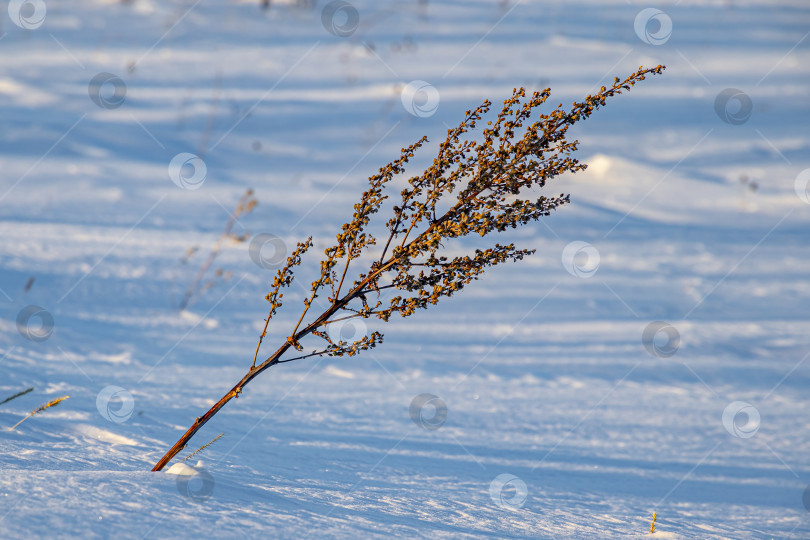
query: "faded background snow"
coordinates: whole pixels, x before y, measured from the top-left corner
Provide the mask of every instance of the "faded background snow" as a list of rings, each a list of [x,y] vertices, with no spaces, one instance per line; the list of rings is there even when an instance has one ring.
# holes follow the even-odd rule
[[[365,537],[632,538],[647,535],[653,511],[661,538],[810,538],[810,319],[809,249],[810,6],[805,1],[574,1],[314,2],[203,1],[15,0],[0,19],[0,400],[32,386],[34,391],[0,406],[0,538]],[[423,134],[432,142],[412,163],[416,173],[461,114],[488,98],[497,104],[516,86],[553,89],[552,103],[570,103],[642,65],[668,67],[573,129],[589,171],[555,180],[548,193],[570,192],[573,204],[508,236],[537,255],[493,272],[438,308],[384,326],[385,344],[355,358],[307,360],[268,370],[200,432],[180,458],[224,432],[224,437],[186,463],[198,467],[193,477],[148,472],[156,460],[248,368],[261,327],[272,270],[253,264],[247,243],[229,247],[213,266],[232,273],[179,312],[179,300],[246,188],[253,187],[260,206],[236,223],[234,233],[275,235],[283,241],[260,252],[269,266],[308,234],[322,250],[349,213],[367,177]],[[201,156],[207,172],[197,190],[173,184],[168,166],[180,152]],[[296,284],[268,338],[268,349],[288,331],[304,290]],[[38,406],[64,394],[71,398],[8,431],[9,427]],[[434,396],[413,417],[408,409],[421,393]],[[202,249],[185,265],[180,259],[195,244]]]

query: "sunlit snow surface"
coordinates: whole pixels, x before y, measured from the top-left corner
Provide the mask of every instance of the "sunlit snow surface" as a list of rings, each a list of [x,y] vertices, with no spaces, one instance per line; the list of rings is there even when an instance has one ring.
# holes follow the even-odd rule
[[[0,400],[32,386],[36,390],[0,406],[0,537],[133,538],[409,537],[614,538],[646,536],[654,511],[661,538],[810,538],[810,319],[809,203],[810,155],[810,8],[805,1],[680,1],[651,5],[634,1],[462,2],[273,2],[267,11],[254,2],[12,1],[0,29]],[[538,250],[532,258],[495,270],[437,308],[383,326],[385,344],[358,357],[301,361],[273,368],[252,383],[195,437],[180,459],[222,433],[222,438],[168,474],[148,471],[185,429],[240,378],[252,361],[273,271],[253,264],[246,244],[228,247],[213,266],[233,273],[179,312],[178,302],[246,187],[254,188],[260,204],[233,232],[277,235],[289,248],[310,234],[322,250],[351,211],[367,177],[424,134],[432,141],[413,161],[414,174],[428,162],[447,128],[487,97],[497,104],[517,86],[554,89],[550,105],[577,100],[637,68],[666,63],[665,75],[652,77],[573,129],[589,171],[553,180],[546,193],[571,193],[572,205],[501,239]],[[180,153],[202,154],[208,172],[197,190],[180,189],[168,176],[169,163]],[[270,352],[295,322],[305,289],[295,284],[265,343]],[[42,316],[54,320],[51,336],[35,342],[21,335],[17,318],[31,304],[45,310],[20,327],[36,333]],[[14,431],[5,430],[40,405],[65,394],[71,398],[25,421]],[[309,284],[319,251],[313,250],[299,283]],[[194,245],[202,248],[186,266],[180,259]],[[472,239],[456,249],[482,246]]]

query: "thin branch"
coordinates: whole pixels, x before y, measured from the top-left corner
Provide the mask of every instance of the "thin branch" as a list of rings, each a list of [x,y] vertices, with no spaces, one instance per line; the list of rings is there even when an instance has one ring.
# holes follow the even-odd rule
[[[0,402],[0,406],[15,399],[33,391],[35,387],[31,387],[27,389],[17,393],[7,398]]]
[[[233,214],[230,214],[224,229],[212,248],[207,258],[198,271],[185,293],[180,303],[179,308],[181,310],[185,309],[188,305],[193,295],[204,290],[200,287],[200,283],[221,251],[226,240],[232,240],[243,241],[247,239],[247,236],[241,237],[236,237],[230,233],[239,216],[251,212],[258,202],[253,197],[253,192],[250,188],[241,197]],[[208,286],[210,287],[213,283],[212,281]]]
[[[198,453],[210,446],[222,437],[225,436],[223,432],[206,444],[202,446],[182,460],[182,462],[185,462]]]
[[[327,349],[319,351],[315,351],[312,353],[292,358],[280,360],[276,363],[280,364],[308,358],[315,356],[321,356],[328,353]]]

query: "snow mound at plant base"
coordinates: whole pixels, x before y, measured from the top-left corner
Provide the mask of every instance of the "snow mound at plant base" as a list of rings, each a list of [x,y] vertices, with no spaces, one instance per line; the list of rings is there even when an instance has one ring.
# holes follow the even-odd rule
[[[199,473],[198,472],[197,468],[187,465],[183,462],[178,462],[165,469],[165,473],[180,476],[193,476]],[[201,467],[203,462],[198,462],[196,467]]]

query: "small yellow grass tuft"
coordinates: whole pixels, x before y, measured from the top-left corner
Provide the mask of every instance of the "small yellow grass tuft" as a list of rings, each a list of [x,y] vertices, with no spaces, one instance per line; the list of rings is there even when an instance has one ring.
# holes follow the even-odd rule
[[[69,398],[71,396],[64,396],[55,399],[42,405],[36,409],[31,412],[8,430],[14,430],[18,426],[24,421],[29,418],[49,408],[53,407],[57,405],[61,402]]]
[[[654,512],[652,517],[652,521],[650,525],[650,532],[652,535],[655,531],[655,527],[657,516],[658,515]]]

